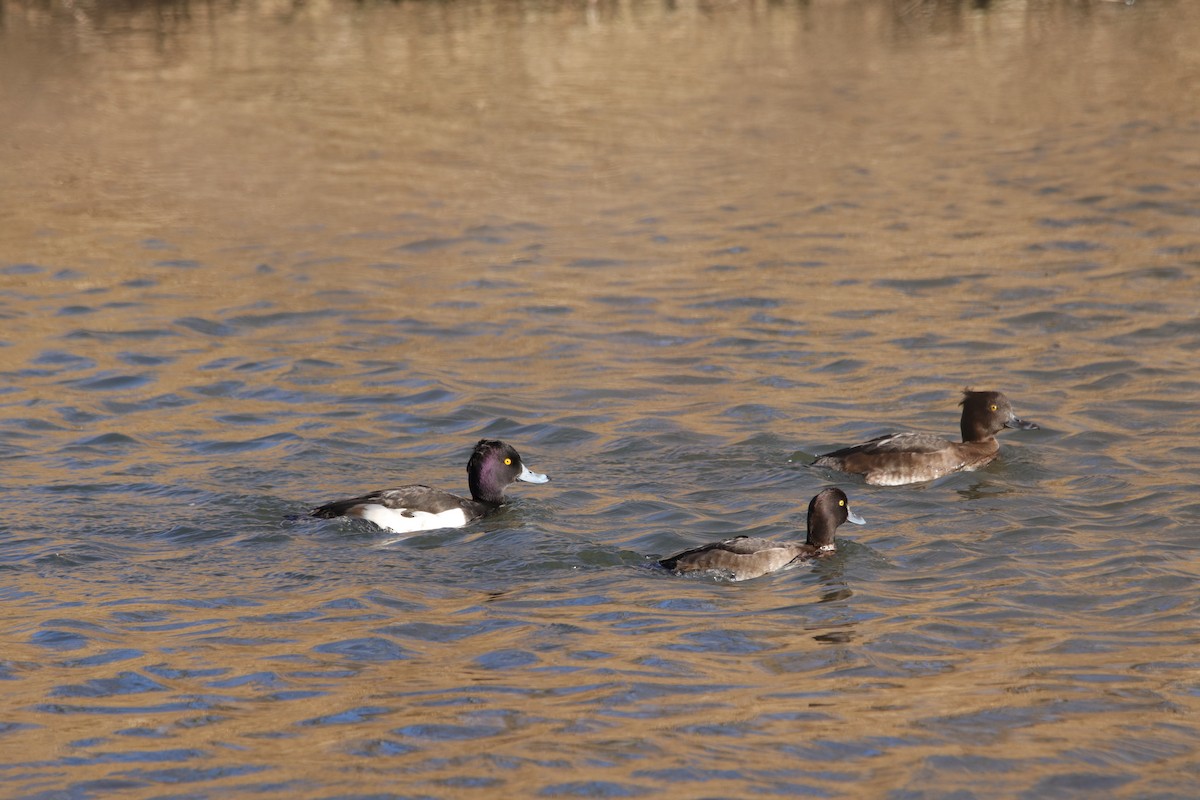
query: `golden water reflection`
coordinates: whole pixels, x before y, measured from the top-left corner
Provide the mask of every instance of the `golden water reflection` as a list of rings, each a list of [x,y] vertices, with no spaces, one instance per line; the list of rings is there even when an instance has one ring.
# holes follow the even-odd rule
[[[1200,6],[1184,2],[732,2],[64,3],[0,1],[0,300],[6,512],[3,594],[6,764],[22,792],[237,792],[301,796],[392,791],[453,797],[665,793],[883,795],[889,792],[1187,797],[1195,768],[1194,523],[1198,156]],[[872,524],[840,543],[839,561],[740,586],[670,579],[645,566],[654,553],[741,531],[793,536],[819,475],[787,463],[788,455],[872,435],[886,424],[953,433],[959,387],[1002,388],[1044,431],[1008,437],[990,470],[902,493],[851,486]],[[510,437],[554,482],[520,495],[493,526],[384,544],[363,530],[289,522],[310,505],[378,481],[420,480],[462,491],[462,449],[482,435]]]

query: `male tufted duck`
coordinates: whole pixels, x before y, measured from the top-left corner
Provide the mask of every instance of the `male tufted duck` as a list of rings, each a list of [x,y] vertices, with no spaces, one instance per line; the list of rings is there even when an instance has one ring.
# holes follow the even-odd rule
[[[321,518],[356,516],[368,520],[380,527],[395,533],[405,533],[451,527],[460,527],[498,508],[504,501],[504,489],[515,481],[546,483],[549,479],[546,475],[529,471],[514,448],[504,442],[493,440],[479,440],[466,467],[472,500],[423,485],[410,485],[329,503],[313,510],[310,515]]]
[[[961,404],[963,408],[961,423],[962,443],[956,443],[931,434],[901,433],[882,436],[863,443],[820,456],[813,462],[814,466],[830,468],[848,473],[863,475],[868,485],[895,486],[930,480],[955,472],[976,470],[990,463],[998,454],[1000,447],[994,435],[1004,428],[1038,429],[1037,425],[1016,417],[1007,398],[1002,393],[966,389]]]
[[[864,524],[866,520],[849,510],[847,497],[841,489],[826,488],[812,498],[808,507],[806,543],[785,543],[761,538],[741,536],[684,551],[659,561],[660,566],[678,573],[714,571],[737,581],[755,578],[799,562],[825,556],[835,551],[834,534],[837,527],[847,521],[857,524]]]

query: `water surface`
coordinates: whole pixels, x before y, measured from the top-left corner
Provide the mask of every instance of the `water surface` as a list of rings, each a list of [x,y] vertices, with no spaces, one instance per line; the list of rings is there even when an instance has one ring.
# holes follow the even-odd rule
[[[0,3],[0,490],[1,778],[6,796],[33,797],[1191,797],[1198,777],[1197,572],[1200,301],[1200,10],[1189,2],[510,3]],[[1004,433],[1001,458],[984,470],[909,488],[880,488],[804,466],[809,455],[896,429],[956,433],[959,390],[1000,388],[1041,431]],[[356,522],[304,520],[308,507],[356,492],[416,481],[465,492],[464,462],[479,437],[507,439],[551,484],[514,487],[511,504],[481,524],[401,539]],[[801,536],[807,499],[828,484],[842,485],[868,526],[843,529],[836,557],[747,583],[675,578],[653,569],[654,557],[733,534]]]

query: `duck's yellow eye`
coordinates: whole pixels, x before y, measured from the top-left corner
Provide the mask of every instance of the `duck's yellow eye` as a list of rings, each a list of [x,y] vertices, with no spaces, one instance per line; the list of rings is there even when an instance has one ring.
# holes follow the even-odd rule
[[[994,412],[998,410],[998,406],[994,404],[990,405],[990,410]]]
[[[512,463],[512,459],[510,458],[505,458],[504,461],[505,465],[511,465]]]
[[[839,500],[839,506],[845,506],[845,501],[843,500]]]

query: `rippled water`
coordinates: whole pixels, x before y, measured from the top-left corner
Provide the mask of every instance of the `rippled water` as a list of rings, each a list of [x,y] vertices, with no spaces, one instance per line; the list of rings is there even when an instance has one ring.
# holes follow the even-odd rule
[[[1185,2],[514,3],[0,3],[0,492],[1,786],[10,797],[751,797],[1193,797],[1200,774],[1197,559],[1200,380],[1200,6]],[[1000,388],[1041,431],[1004,433],[1001,458],[984,470],[914,487],[882,488],[803,466],[809,455],[895,429],[956,433],[959,389]],[[354,492],[416,481],[465,492],[464,465],[475,439],[505,438],[552,483],[515,486],[503,512],[470,527],[399,539],[358,522],[303,519],[308,507]],[[836,558],[746,583],[676,578],[652,568],[654,557],[728,535],[801,536],[808,497],[835,482],[869,523],[842,530]]]

